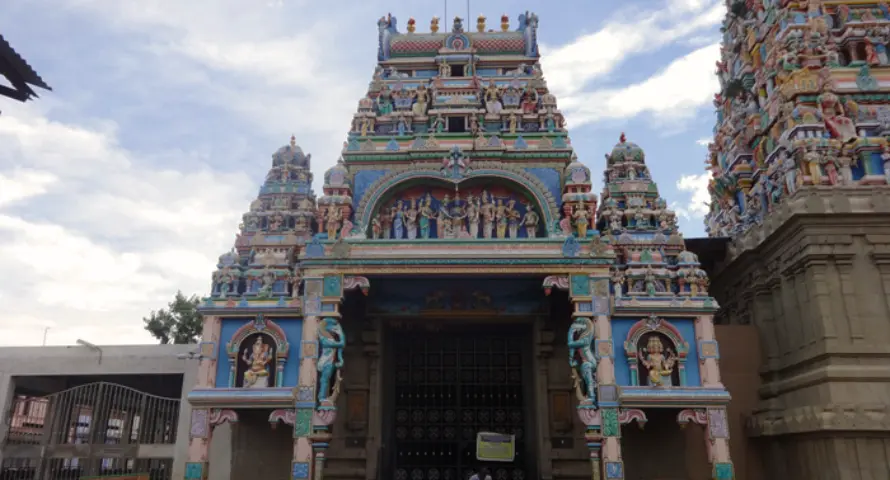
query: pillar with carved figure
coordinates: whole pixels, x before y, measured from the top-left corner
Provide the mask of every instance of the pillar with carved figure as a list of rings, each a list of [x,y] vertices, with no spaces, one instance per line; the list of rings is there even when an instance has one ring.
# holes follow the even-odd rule
[[[317,380],[317,362],[318,350],[317,331],[319,318],[315,316],[306,316],[303,320],[301,355],[298,384],[295,401],[295,415],[293,431],[294,443],[291,479],[307,479],[311,477],[312,444],[310,438],[312,431],[312,419],[315,406],[315,392]],[[307,288],[311,280],[307,279]]]
[[[212,434],[214,420],[218,421],[219,412],[205,408],[191,408],[189,443],[184,476],[185,480],[206,480],[209,470],[209,450]],[[216,378],[219,345],[221,330],[221,318],[216,316],[206,315],[203,319],[203,330],[202,341],[199,345],[199,363],[195,388],[215,388]]]
[[[567,339],[576,395],[579,401],[578,410],[579,417],[586,426],[586,437],[595,478],[605,470],[605,479],[623,478],[623,467],[620,450],[620,429],[617,425],[618,409],[618,391],[615,382],[610,323],[611,305],[609,290],[609,278],[586,275],[571,275],[568,282],[568,288],[573,307],[573,320]]]

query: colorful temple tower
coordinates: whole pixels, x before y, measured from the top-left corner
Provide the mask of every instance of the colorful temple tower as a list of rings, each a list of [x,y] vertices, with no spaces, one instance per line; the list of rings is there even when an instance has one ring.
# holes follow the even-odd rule
[[[205,321],[198,382],[189,396],[192,417],[186,479],[205,479],[210,471],[227,471],[234,477],[302,478],[462,480],[483,468],[496,479],[579,478],[621,479],[657,475],[685,477],[690,469],[721,480],[735,478],[729,452],[726,407],[731,397],[721,383],[712,317],[718,306],[708,293],[708,280],[677,230],[676,219],[649,176],[642,149],[622,138],[608,157],[601,206],[597,203],[590,171],[574,154],[556,100],[547,88],[538,60],[537,16],[525,12],[513,28],[505,15],[495,32],[479,17],[474,32],[466,31],[460,18],[445,32],[433,18],[429,33],[418,33],[413,18],[402,33],[392,15],[379,19],[378,67],[354,117],[339,162],[325,173],[321,198],[312,194],[309,159],[293,141],[273,154],[273,167],[244,221],[233,251],[220,257],[211,294],[202,305]],[[224,422],[235,423],[230,457],[210,457],[214,429]],[[698,423],[698,465],[689,465],[680,426]]]
[[[765,0],[727,1],[729,11],[723,26],[722,57],[717,66],[722,91],[715,98],[717,122],[707,164],[713,175],[709,188],[712,200],[706,223],[710,237],[723,237],[729,244],[713,276],[713,293],[723,306],[718,323],[756,325],[762,336],[760,403],[748,422],[747,434],[760,440],[770,479],[839,478],[890,478],[890,469],[882,454],[848,455],[848,451],[883,452],[890,439],[890,388],[885,369],[890,356],[887,296],[890,291],[887,226],[890,222],[890,95],[890,61],[886,50],[890,37],[890,7],[882,1]],[[863,374],[869,368],[880,370],[880,374]]]

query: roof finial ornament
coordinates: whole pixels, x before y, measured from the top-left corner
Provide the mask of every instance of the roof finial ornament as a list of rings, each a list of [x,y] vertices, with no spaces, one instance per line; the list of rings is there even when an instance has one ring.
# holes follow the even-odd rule
[[[290,145],[291,147],[295,147],[296,145],[296,140],[294,135],[292,135],[290,139]]]
[[[626,137],[624,132],[622,132],[619,140],[622,144],[626,142]]]

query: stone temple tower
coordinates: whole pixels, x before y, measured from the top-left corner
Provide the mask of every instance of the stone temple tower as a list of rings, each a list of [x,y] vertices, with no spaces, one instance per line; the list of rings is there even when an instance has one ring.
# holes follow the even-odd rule
[[[886,453],[890,440],[890,255],[890,96],[890,64],[886,48],[890,37],[890,9],[884,1],[729,1],[720,60],[716,66],[722,89],[713,101],[718,113],[714,141],[709,147],[711,210],[706,219],[709,235],[727,244],[724,254],[717,254],[712,291],[723,307],[717,323],[756,325],[761,337],[759,406],[748,418],[746,434],[758,440],[768,479],[857,479],[890,478]]]

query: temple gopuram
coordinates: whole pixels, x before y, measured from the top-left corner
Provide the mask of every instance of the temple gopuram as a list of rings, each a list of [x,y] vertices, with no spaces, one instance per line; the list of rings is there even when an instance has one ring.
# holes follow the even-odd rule
[[[602,166],[606,183],[598,198],[589,168],[574,154],[556,99],[549,91],[539,61],[536,14],[524,13],[512,24],[506,15],[490,30],[483,16],[469,29],[459,17],[444,31],[434,17],[427,32],[420,33],[413,18],[401,32],[393,15],[379,19],[378,62],[366,94],[359,101],[338,162],[325,173],[320,197],[312,189],[311,157],[293,139],[273,154],[271,169],[243,221],[233,249],[219,257],[210,295],[203,301],[204,329],[197,384],[187,397],[191,407],[186,480],[203,480],[222,470],[227,478],[466,480],[474,472],[487,471],[495,480],[685,478],[736,479],[730,448],[729,393],[721,380],[720,355],[712,318],[719,307],[697,255],[687,250],[675,217],[649,174],[643,149],[622,135]],[[215,428],[232,424],[231,455],[214,457],[211,446]]]
[[[718,121],[709,154],[711,209],[706,221],[711,240],[708,254],[714,261],[712,292],[722,305],[717,324],[757,326],[761,339],[759,398],[743,432],[760,446],[768,479],[865,479],[890,478],[886,454],[890,439],[890,360],[890,186],[890,60],[886,51],[890,36],[890,9],[885,1],[793,1],[727,1],[729,12],[723,26],[722,56],[717,66],[722,91],[714,98]]]

